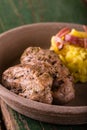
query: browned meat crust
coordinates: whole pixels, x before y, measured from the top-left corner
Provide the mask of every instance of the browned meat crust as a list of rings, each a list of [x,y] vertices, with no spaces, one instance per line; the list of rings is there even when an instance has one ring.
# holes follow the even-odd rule
[[[21,57],[21,63],[24,64],[30,64],[41,63],[45,64],[43,63],[48,63],[52,66],[49,68],[48,69],[50,74],[51,72],[51,74],[53,78],[53,82],[52,89],[54,101],[56,101],[58,103],[66,103],[73,99],[75,97],[75,93],[74,88],[73,79],[69,71],[63,64],[59,58],[58,55],[54,54],[56,53],[47,49],[42,49],[38,47],[30,47],[26,49]]]
[[[21,64],[19,65],[17,65],[8,69],[3,73],[2,82],[4,85],[6,87],[10,89],[14,92],[22,96],[33,100],[50,104],[52,104],[53,100],[57,103],[62,104],[66,103],[72,100],[75,96],[74,86],[73,83],[73,79],[68,70],[62,63],[58,56],[52,51],[44,49],[42,49],[38,47],[30,47],[25,50],[20,59]]]
[[[26,65],[20,64],[18,65],[17,65],[13,67],[11,67],[8,69],[3,73],[2,82],[5,86],[6,87],[12,91],[26,98],[27,98],[37,101],[46,103],[51,104],[53,100],[52,95],[51,88],[53,80],[49,73],[46,71],[45,70],[46,67],[43,65],[28,65],[30,64]],[[49,66],[47,65],[46,65],[47,67]]]

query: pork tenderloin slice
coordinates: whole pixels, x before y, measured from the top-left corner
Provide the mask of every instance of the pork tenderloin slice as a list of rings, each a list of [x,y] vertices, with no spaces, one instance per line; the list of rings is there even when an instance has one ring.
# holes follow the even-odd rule
[[[73,81],[73,78],[69,71],[59,58],[57,54],[54,54],[56,53],[47,49],[42,49],[38,47],[30,47],[26,49],[22,55],[20,59],[21,63],[24,64],[33,64],[40,63],[38,64],[43,63],[43,64],[45,63],[49,63],[51,67],[47,68],[49,73],[51,74],[54,80],[54,82],[53,80],[52,90],[54,101],[55,102],[62,104],[66,103],[70,101],[75,98],[75,93]]]
[[[46,73],[45,69],[44,65],[45,67],[44,63],[43,66],[38,64],[34,65],[29,64],[27,65],[20,64],[18,65],[17,65],[13,67],[11,67],[4,72],[2,77],[2,81],[3,85],[12,91],[26,98],[27,98],[37,101],[46,103],[51,104],[53,100],[52,95],[51,89],[53,81],[53,79],[51,75],[47,72]]]
[[[58,60],[57,63],[59,61],[60,63],[60,59],[58,58],[58,54],[57,56],[53,51],[51,51],[48,49],[42,49],[39,47],[30,47],[26,49],[25,49],[22,55],[21,54],[20,62],[23,64],[29,64],[27,63],[31,64],[29,63],[34,64],[39,61],[42,62],[47,62],[51,64],[54,64],[56,60]]]
[[[54,85],[52,89],[53,95],[54,103],[59,104],[63,104],[67,103],[73,99],[75,98],[75,92],[73,83],[72,82],[71,83],[69,79],[65,77],[65,79],[63,76],[63,79],[59,79],[53,82],[55,83],[52,85]]]

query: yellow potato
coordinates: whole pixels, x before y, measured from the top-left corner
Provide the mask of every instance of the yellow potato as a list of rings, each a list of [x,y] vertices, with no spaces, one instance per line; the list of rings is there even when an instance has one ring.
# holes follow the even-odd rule
[[[51,49],[55,51],[59,56],[62,61],[69,69],[73,76],[75,80],[75,82],[79,82],[77,81],[83,82],[87,82],[87,49],[80,47],[68,44],[65,44],[63,48],[59,50],[56,46],[55,44],[55,40],[54,42],[53,38],[52,36],[51,43]]]

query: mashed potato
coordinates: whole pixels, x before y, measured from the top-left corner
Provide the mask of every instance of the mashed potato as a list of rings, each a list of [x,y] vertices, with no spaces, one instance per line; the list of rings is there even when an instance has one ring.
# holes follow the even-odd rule
[[[73,76],[75,80],[75,82],[79,82],[78,81],[85,83],[83,82],[87,82],[87,48],[85,48],[73,45],[74,44],[64,44],[63,48],[62,49],[58,49],[57,45],[55,44],[54,35],[51,40],[51,47],[50,49],[55,51],[59,56],[62,61],[66,66],[67,67],[68,67]]]

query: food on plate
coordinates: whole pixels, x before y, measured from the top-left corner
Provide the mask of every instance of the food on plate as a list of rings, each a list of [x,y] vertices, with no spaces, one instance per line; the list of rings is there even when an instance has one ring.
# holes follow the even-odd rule
[[[75,29],[71,29],[66,27],[60,30],[56,35],[52,36],[51,41],[51,45],[50,50],[54,50],[58,55],[62,61],[69,70],[71,74],[72,74],[74,78],[74,82],[83,82],[81,83],[87,82],[87,28],[85,25],[84,27],[85,31],[79,31]]]
[[[47,64],[46,67],[45,67],[45,64],[39,65],[38,64],[36,65],[27,64],[23,65],[24,64],[20,64],[18,65],[17,65],[13,67],[11,67],[8,69],[3,73],[3,77],[2,81],[5,86],[12,91],[26,98],[27,98],[41,102],[42,102],[46,103],[51,104],[53,99],[52,97],[51,88],[53,80],[49,73],[47,72],[46,71],[47,67],[49,67]]]
[[[55,52],[48,49],[42,49],[39,47],[30,47],[25,50],[20,59],[20,64],[9,68],[6,70],[4,72],[2,76],[2,81],[3,85],[12,91],[26,98],[28,98],[37,101],[49,104],[51,104],[54,102],[58,104],[63,104],[67,103],[72,100],[75,96],[74,84],[73,83],[73,78],[70,73],[69,71],[62,62],[58,56]]]

